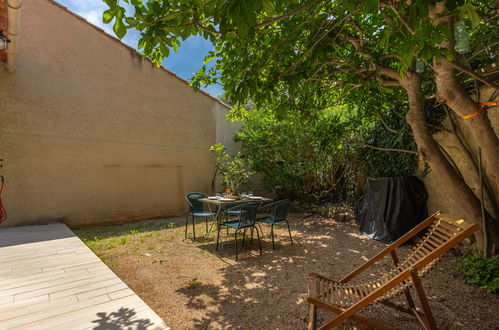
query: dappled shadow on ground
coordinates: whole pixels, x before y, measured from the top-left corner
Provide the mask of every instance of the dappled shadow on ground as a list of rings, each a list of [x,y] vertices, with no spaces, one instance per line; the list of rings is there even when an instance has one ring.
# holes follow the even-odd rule
[[[277,230],[276,250],[272,251],[271,241],[268,227],[262,228],[265,234],[262,240],[264,252],[263,256],[259,255],[258,244],[254,241],[240,249],[239,263],[231,262],[225,267],[218,300],[218,308],[194,320],[194,327],[205,328],[217,327],[226,328],[247,328],[250,324],[252,328],[278,329],[302,328],[306,326],[307,306],[304,300],[306,297],[308,273],[312,271],[336,278],[341,277],[375,254],[383,245],[369,239],[358,232],[355,224],[351,223],[346,224],[333,222],[327,219],[294,217],[291,222],[294,245],[290,244],[285,226]],[[233,234],[225,236],[218,255],[222,258],[234,261],[235,251]],[[215,240],[207,240],[198,243],[198,248],[215,253]]]
[[[148,319],[137,319],[135,310],[133,309],[123,307],[115,312],[107,313],[97,313],[98,319],[91,322],[98,324],[92,329],[97,330],[115,330],[130,329],[143,330],[152,329],[156,325]]]
[[[270,238],[266,234],[264,240],[264,256],[259,256],[257,243],[243,247],[238,262],[231,262],[223,268],[223,278],[218,288],[212,288],[213,292],[218,292],[215,296],[217,308],[212,308],[201,317],[192,318],[193,327],[206,329],[211,328],[227,328],[294,329],[305,328],[308,312],[306,298],[308,273],[313,271],[335,279],[339,279],[380,251],[385,245],[367,238],[360,233],[355,223],[337,223],[329,219],[313,218],[294,218],[292,224],[294,245],[290,245],[286,230],[282,229],[278,231],[278,248],[272,252]],[[448,299],[456,293],[441,290],[438,283],[442,278],[429,276],[430,285],[427,293],[436,316],[438,328],[453,328],[467,325],[467,307],[461,305],[461,310],[456,310],[456,306],[442,304],[442,299]],[[420,325],[411,316],[376,305],[365,310],[362,314],[384,324],[397,328],[418,329]],[[219,257],[234,261],[235,255],[233,235],[228,235],[220,249]],[[207,240],[197,243],[199,248],[215,253],[215,242]],[[333,316],[329,312],[319,311],[319,324]],[[196,301],[195,291],[191,290],[180,290],[179,293],[188,294],[190,301]],[[352,322],[341,324],[342,329],[352,329],[363,328]],[[376,268],[364,274],[363,278],[375,276]],[[391,267],[391,261],[387,260],[378,266],[382,268]],[[438,266],[436,272],[443,271]],[[476,326],[472,320],[468,324]]]
[[[236,263],[233,230],[227,235],[224,229],[219,252],[215,252],[216,233],[212,233],[208,238],[202,236],[205,231],[204,224],[199,224],[196,230],[199,235],[197,240],[184,239],[184,227],[166,228],[164,222],[154,231],[155,223],[149,224],[150,232],[137,235],[127,243],[110,247],[105,244],[99,254],[128,285],[174,329],[306,329],[308,306],[306,302],[308,272],[316,272],[334,279],[339,279],[379,252],[385,245],[370,239],[360,233],[355,222],[340,223],[327,218],[305,217],[295,214],[290,217],[290,222],[294,244],[290,244],[286,226],[279,226],[276,232],[276,250],[273,251],[268,227],[262,226],[265,234],[262,240],[263,256],[259,255],[258,245],[256,241],[241,248],[238,261]],[[476,287],[464,283],[464,279],[455,273],[452,263],[457,258],[449,253],[423,281],[439,329],[492,329],[499,323],[499,316],[495,311],[495,306],[499,306],[499,296],[486,294]],[[374,305],[364,310],[362,314],[380,323],[403,329],[419,329],[419,324],[411,317],[379,305]],[[332,316],[321,310],[318,315],[319,324]],[[339,328],[348,329],[360,328],[354,323],[345,323]],[[391,260],[387,260],[378,267],[384,268],[391,267]],[[375,276],[376,268],[363,275],[368,278]],[[128,227],[120,231],[126,234],[131,231]]]

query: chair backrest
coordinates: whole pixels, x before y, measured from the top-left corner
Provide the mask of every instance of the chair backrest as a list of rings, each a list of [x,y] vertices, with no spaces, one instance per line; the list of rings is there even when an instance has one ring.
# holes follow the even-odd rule
[[[426,231],[422,237],[416,239],[414,245],[400,262],[398,266],[399,270],[404,270],[410,267],[414,267],[421,275],[425,275],[438,259],[445,253],[478,229],[477,224],[471,224],[462,219],[458,219],[442,213],[438,213],[433,216],[433,219],[427,227]]]
[[[208,195],[203,193],[197,192],[190,192],[185,195],[185,199],[186,199],[189,205],[189,212],[202,212],[203,210],[203,204],[199,199],[207,197]]]
[[[253,225],[255,222],[258,211],[260,204],[261,203],[252,202],[254,203],[246,203],[233,208],[227,210],[236,209],[240,210],[239,217],[239,227],[244,226]]]
[[[280,200],[276,202],[275,201],[274,213],[274,217],[278,220],[285,220],[287,217],[291,201],[292,200],[286,199],[282,200]]]

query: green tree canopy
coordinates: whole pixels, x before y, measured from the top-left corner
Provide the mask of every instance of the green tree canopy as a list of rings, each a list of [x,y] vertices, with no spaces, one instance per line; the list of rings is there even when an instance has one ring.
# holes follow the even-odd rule
[[[259,109],[300,113],[312,117],[336,104],[359,104],[368,93],[390,94],[395,90],[404,90],[408,103],[406,119],[412,130],[420,160],[428,163],[466,218],[478,222],[481,216],[479,199],[451,164],[448,158],[432,137],[424,108],[427,84],[434,86],[437,101],[447,106],[458,116],[465,117],[481,109],[479,102],[464,90],[470,78],[499,91],[493,80],[477,72],[495,60],[491,56],[498,47],[499,26],[496,21],[494,1],[434,0],[410,1],[388,0],[346,1],[314,0],[182,0],[178,1],[134,0],[104,0],[110,8],[103,13],[103,20],[107,23],[114,21],[114,31],[121,39],[129,28],[136,28],[142,34],[138,46],[146,56],[159,65],[172,49],[176,50],[184,39],[199,34],[214,44],[216,50],[207,56],[206,61],[216,59],[217,63],[210,70],[203,66],[191,82],[194,87],[217,82],[223,85],[228,97],[234,102],[233,115],[241,117],[249,100]],[[491,205],[496,205],[499,192],[499,140],[492,127],[486,111],[480,111],[464,121],[476,143],[483,150],[486,179],[491,187]],[[454,25],[462,19],[470,31],[471,52],[466,55],[455,53],[456,42],[461,53],[465,52],[463,33],[455,34]],[[499,224],[493,218],[491,211],[486,216],[495,244],[499,245]],[[130,14],[120,5],[126,2],[131,4],[135,10]],[[416,62],[425,64],[426,72],[416,72]],[[366,112],[375,112],[379,109],[366,107]]]

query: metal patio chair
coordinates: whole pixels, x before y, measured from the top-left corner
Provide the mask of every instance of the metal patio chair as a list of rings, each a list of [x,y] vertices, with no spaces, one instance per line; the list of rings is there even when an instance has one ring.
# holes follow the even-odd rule
[[[189,207],[189,212],[186,217],[185,234],[185,238],[187,238],[187,234],[189,217],[192,219],[193,239],[196,240],[195,229],[195,219],[196,217],[205,219],[206,227],[206,231],[208,234],[208,217],[214,219],[215,213],[209,211],[205,211],[203,204],[199,199],[208,197],[208,195],[203,193],[195,192],[190,192],[185,195],[185,198],[188,203]]]
[[[218,223],[217,230],[217,234],[216,251],[218,251],[219,244],[220,230],[224,227],[228,229],[230,228],[235,229],[235,235],[236,261],[238,260],[238,249],[237,234],[239,230],[243,230],[243,239],[242,243],[244,246],[244,241],[246,230],[249,228],[256,230],[259,246],[260,251],[260,255],[262,255],[262,251],[260,238],[259,231],[255,225],[255,221],[256,217],[259,207],[260,203],[247,203],[239,205],[226,209],[221,213],[232,214],[230,220]],[[237,211],[239,212],[232,212]]]
[[[270,213],[265,216],[257,218],[256,221],[257,224],[264,223],[270,224],[271,226],[272,249],[275,250],[274,227],[275,224],[281,222],[286,222],[288,229],[291,245],[293,242],[289,224],[287,217],[289,209],[292,200],[284,199],[264,205],[260,207],[260,211],[266,212]]]

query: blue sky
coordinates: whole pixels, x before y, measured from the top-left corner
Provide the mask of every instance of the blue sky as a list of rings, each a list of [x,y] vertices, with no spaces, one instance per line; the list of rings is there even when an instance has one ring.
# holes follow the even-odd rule
[[[194,72],[197,72],[199,68],[203,65],[203,60],[209,51],[214,49],[213,45],[208,41],[199,36],[188,38],[181,46],[177,53],[172,51],[167,59],[163,62],[163,66],[183,79],[189,80]],[[72,11],[83,17],[91,23],[98,26],[111,35],[115,36],[112,30],[112,24],[107,25],[102,22],[102,12],[108,8],[102,0],[55,0]],[[139,36],[138,32],[129,30],[127,34],[122,41],[127,44],[135,48],[137,47],[137,43]],[[202,89],[211,95],[216,97],[223,92],[223,88],[218,85],[213,85]]]

